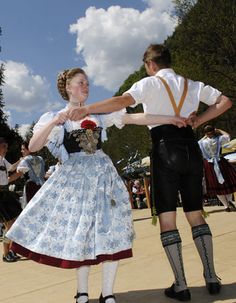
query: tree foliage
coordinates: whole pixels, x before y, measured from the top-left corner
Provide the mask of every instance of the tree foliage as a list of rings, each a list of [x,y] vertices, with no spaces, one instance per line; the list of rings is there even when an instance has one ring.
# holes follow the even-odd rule
[[[173,66],[177,72],[185,76],[194,80],[199,80],[219,89],[224,94],[231,98],[234,103],[236,102],[236,0],[198,0],[196,4],[191,9],[183,19],[182,23],[178,25],[173,35],[167,39],[166,44],[170,48],[173,55]],[[235,109],[233,108],[212,122],[215,126],[229,131],[232,136],[236,137],[235,120]],[[204,109],[203,105],[200,110]]]
[[[9,145],[8,151],[7,158],[9,162],[14,162],[18,159],[20,152],[20,144],[22,141],[22,139],[16,130],[9,127],[7,123],[7,118],[3,111],[4,105],[2,89],[2,87],[4,84],[4,64],[1,64],[0,67],[0,137],[5,137]],[[0,29],[0,36],[1,34],[1,27]],[[1,47],[0,50],[1,52]]]

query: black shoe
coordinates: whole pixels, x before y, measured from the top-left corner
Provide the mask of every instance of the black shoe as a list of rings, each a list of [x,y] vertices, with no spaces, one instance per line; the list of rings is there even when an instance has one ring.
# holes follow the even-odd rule
[[[221,290],[221,285],[220,281],[216,282],[206,282],[206,287],[209,293],[210,294],[212,295],[219,294]]]
[[[11,254],[11,256],[17,260],[21,259],[19,258],[22,258],[13,251],[11,250],[10,249],[9,254]]]
[[[231,211],[230,207],[226,207],[228,208],[225,208],[226,213],[227,212],[231,212]]]
[[[231,210],[236,211],[236,206],[234,205],[235,204],[230,201],[229,204],[229,208],[230,206]]]
[[[9,263],[16,262],[16,259],[12,256],[10,252],[9,251],[7,255],[2,257],[3,262],[8,262]]]
[[[101,293],[99,300],[99,303],[105,303],[106,300],[111,298],[115,299],[115,296],[114,295],[110,295],[103,297]]]
[[[77,293],[74,297],[76,300],[77,303],[77,299],[82,296],[87,296],[88,298],[88,293]],[[89,300],[88,300],[84,303],[89,303]]]
[[[166,289],[165,291],[165,295],[168,297],[181,301],[190,301],[191,299],[191,295],[189,290],[188,289],[177,292],[176,292],[174,288],[175,288],[175,286],[173,283],[171,287]]]

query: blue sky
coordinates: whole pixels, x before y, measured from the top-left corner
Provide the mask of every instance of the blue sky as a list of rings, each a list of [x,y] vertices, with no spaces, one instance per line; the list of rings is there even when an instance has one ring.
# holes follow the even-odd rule
[[[127,77],[141,66],[143,52],[150,43],[162,43],[173,31],[176,25],[175,20],[170,16],[173,9],[172,0],[124,0],[119,1],[113,0],[70,0],[66,1],[60,0],[0,0],[0,25],[2,29],[0,61],[5,64],[5,84],[3,88],[5,111],[9,117],[8,122],[13,128],[16,123],[21,125],[22,132],[27,126],[38,119],[42,113],[51,110],[57,110],[65,106],[65,102],[61,98],[56,89],[56,79],[58,72],[64,69],[78,66],[84,68],[89,76],[90,84],[90,95],[87,103],[95,102],[113,95]]]

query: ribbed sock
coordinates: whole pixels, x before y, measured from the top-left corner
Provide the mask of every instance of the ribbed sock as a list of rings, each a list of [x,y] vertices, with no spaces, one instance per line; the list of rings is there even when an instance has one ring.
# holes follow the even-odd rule
[[[175,291],[178,292],[187,289],[187,285],[184,270],[182,254],[182,248],[181,239],[178,230],[172,230],[170,231],[162,232],[161,235],[161,241],[170,264],[175,277]]]
[[[196,226],[192,227],[192,231],[193,239],[194,241],[199,254],[203,265],[204,276],[206,281],[209,282],[218,282],[214,267],[213,252],[213,250],[212,235],[209,227],[208,224],[203,224]]]

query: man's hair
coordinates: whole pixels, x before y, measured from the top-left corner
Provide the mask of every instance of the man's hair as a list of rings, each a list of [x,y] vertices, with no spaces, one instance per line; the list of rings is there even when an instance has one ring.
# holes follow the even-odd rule
[[[166,67],[170,67],[171,63],[171,55],[169,50],[165,45],[157,44],[151,44],[147,49],[144,54],[143,57],[143,62],[145,63],[149,61],[153,61],[154,62],[159,66]]]
[[[206,125],[203,130],[204,132],[204,134],[209,133],[215,131],[215,128],[211,125]]]

